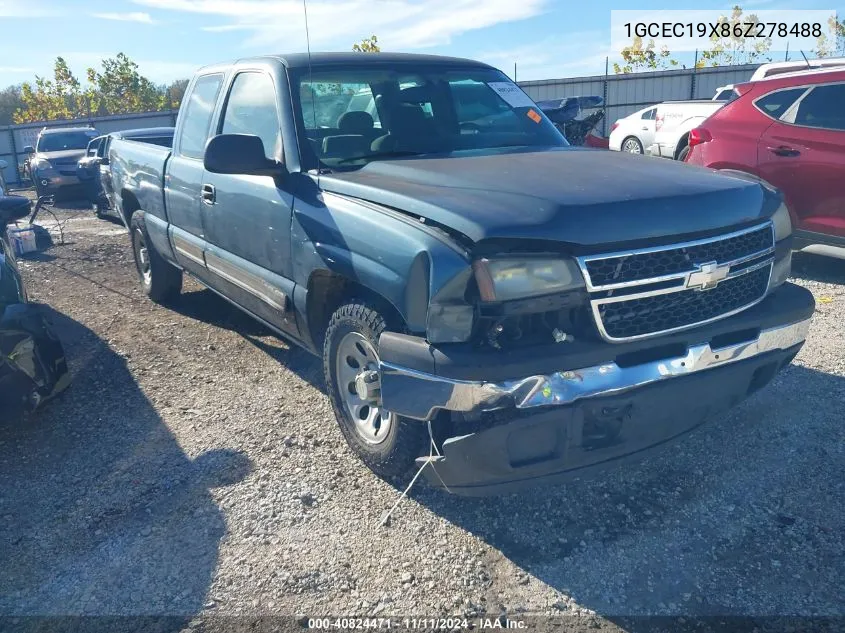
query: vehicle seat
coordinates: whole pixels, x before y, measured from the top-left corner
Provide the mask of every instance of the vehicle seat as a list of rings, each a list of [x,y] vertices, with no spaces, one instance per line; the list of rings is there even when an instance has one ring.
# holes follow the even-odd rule
[[[323,139],[322,150],[323,156],[334,157],[339,156],[343,157],[360,156],[368,153],[373,136],[374,121],[371,115],[363,111],[351,111],[345,113],[338,118],[337,127],[341,134],[328,136]]]
[[[391,111],[390,120],[390,125],[388,133],[375,139],[370,146],[373,152],[380,152],[401,150],[418,151],[430,138],[430,123],[423,110],[418,104],[408,103],[403,103]]]

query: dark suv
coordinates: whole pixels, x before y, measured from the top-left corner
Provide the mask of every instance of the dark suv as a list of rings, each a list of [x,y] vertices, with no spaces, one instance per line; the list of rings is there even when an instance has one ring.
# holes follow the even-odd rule
[[[43,129],[38,135],[35,147],[28,146],[23,149],[29,156],[25,166],[26,174],[33,182],[39,196],[55,194],[70,194],[77,190],[81,190],[80,182],[77,175],[77,163],[84,155],[90,141],[101,134],[92,127],[63,128]]]

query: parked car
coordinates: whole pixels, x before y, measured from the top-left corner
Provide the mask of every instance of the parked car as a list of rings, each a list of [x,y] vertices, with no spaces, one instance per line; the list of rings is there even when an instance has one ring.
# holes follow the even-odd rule
[[[82,187],[77,174],[77,163],[84,155],[90,140],[100,135],[95,128],[89,127],[70,127],[68,128],[44,128],[38,135],[35,146],[25,146],[24,151],[28,156],[25,166],[27,176],[32,180],[38,196],[62,194],[69,197],[73,195],[82,193]]]
[[[845,190],[842,185],[845,167],[845,68],[834,68],[815,71],[779,75],[770,79],[738,85],[736,89],[739,96],[690,133],[688,163],[751,174],[783,192],[795,229],[795,244],[797,248],[813,245],[845,246]]]
[[[0,194],[0,421],[6,420],[24,410],[32,410],[56,395],[69,385],[69,376],[63,350],[39,306],[28,301],[25,287],[18,271],[14,249],[9,241],[6,226],[27,216],[30,211],[30,202],[26,197]]]
[[[120,131],[97,137],[91,140],[86,150],[85,156],[78,161],[77,168],[78,177],[84,188],[85,198],[90,202],[98,217],[105,217],[110,215],[111,205],[109,200],[111,183],[108,150],[111,141],[116,138],[131,140],[139,140],[169,148],[172,144],[174,127],[155,127]]]
[[[382,53],[271,56],[206,67],[191,80],[179,113],[172,149],[115,138],[109,151],[115,207],[128,227],[141,288],[153,301],[176,301],[185,271],[281,335],[322,358],[327,393],[343,435],[357,454],[379,475],[397,475],[415,464],[423,468],[430,481],[455,493],[479,494],[581,473],[588,466],[620,459],[679,436],[764,386],[803,345],[814,309],[812,293],[788,282],[791,228],[780,194],[752,180],[679,164],[571,147],[537,105],[499,70],[464,59]],[[358,90],[362,81],[370,83],[383,126],[371,141],[371,118],[366,112],[344,113],[332,129],[313,125],[328,119],[298,98],[312,84],[340,84],[340,90]],[[490,124],[470,134],[451,97],[451,85],[475,85],[490,111],[472,110]]]
[[[622,151],[637,154],[643,154],[651,147],[655,133],[655,118],[657,106],[649,106],[614,122],[611,128],[609,139],[609,149],[616,151]]]
[[[655,131],[654,140],[649,149],[649,154],[660,157],[683,160],[688,142],[689,131],[698,125],[723,106],[727,102],[710,100],[689,100],[687,101],[671,101],[662,103],[657,106],[655,117]]]

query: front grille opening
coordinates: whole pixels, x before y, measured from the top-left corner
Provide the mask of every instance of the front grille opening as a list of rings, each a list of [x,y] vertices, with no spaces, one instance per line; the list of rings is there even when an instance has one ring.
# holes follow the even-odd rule
[[[687,353],[688,349],[686,344],[680,342],[678,343],[653,347],[619,355],[615,360],[616,364],[621,368],[625,368],[632,367],[652,362],[673,358],[684,357]]]
[[[742,343],[756,340],[759,336],[760,332],[760,328],[750,328],[733,332],[718,335],[712,338],[709,344],[712,349],[716,350]]]
[[[711,320],[747,307],[760,300],[764,295],[768,287],[771,265],[722,282],[714,289],[705,291],[689,290],[603,304],[598,305],[598,315],[608,337],[615,339],[623,339],[644,336],[665,331],[683,328]]]

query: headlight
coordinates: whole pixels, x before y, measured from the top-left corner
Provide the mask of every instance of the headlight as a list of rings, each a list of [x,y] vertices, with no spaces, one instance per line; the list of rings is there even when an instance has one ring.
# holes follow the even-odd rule
[[[35,169],[44,170],[51,169],[52,167],[51,163],[47,160],[43,158],[39,158],[34,161],[33,165]]]
[[[792,234],[792,227],[790,215],[785,203],[781,203],[781,204],[775,213],[772,217],[776,242],[779,242]]]
[[[574,260],[562,259],[546,259],[522,258],[496,260],[480,259],[474,261],[473,268],[482,302],[491,302],[505,301],[561,292],[584,286],[583,276]]]

